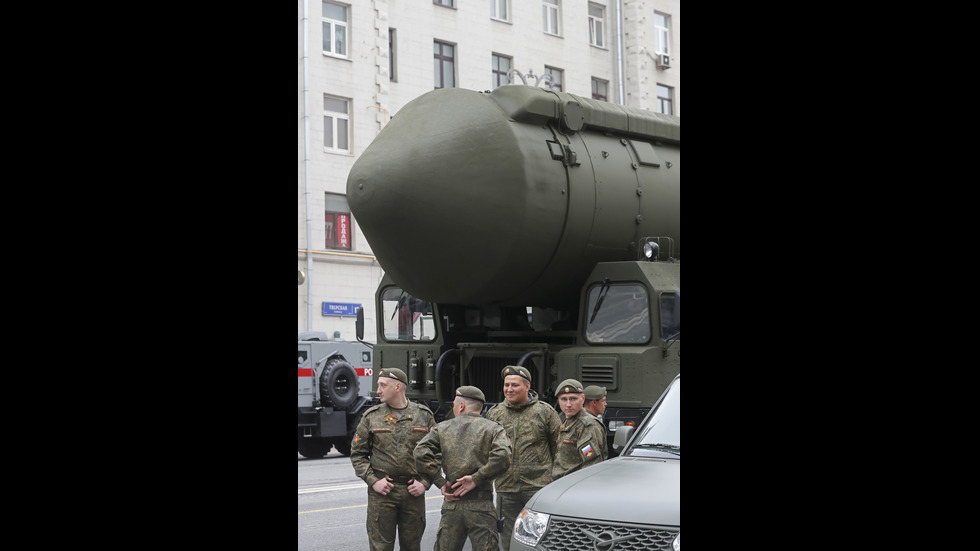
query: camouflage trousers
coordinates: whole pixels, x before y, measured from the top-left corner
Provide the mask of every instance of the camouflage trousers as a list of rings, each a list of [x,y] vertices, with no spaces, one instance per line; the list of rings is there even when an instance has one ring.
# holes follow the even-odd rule
[[[496,517],[496,512],[491,499],[465,500],[450,502],[444,501],[441,512],[441,518],[433,551],[459,551],[463,549],[467,537],[469,537],[473,551],[499,551]]]
[[[503,530],[500,535],[503,551],[509,551],[511,538],[516,520],[527,502],[540,488],[533,489],[517,492],[497,492],[501,499],[501,506],[502,516],[504,517]]]
[[[397,484],[387,496],[380,495],[369,487],[368,492],[367,517],[366,526],[371,551],[394,551],[397,526],[399,549],[405,551],[420,551],[421,543],[426,524],[425,511],[425,495],[413,496],[409,493],[406,484]]]

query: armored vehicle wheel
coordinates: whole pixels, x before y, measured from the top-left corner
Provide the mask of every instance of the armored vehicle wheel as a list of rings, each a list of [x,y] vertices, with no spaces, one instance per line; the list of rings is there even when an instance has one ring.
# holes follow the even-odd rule
[[[339,453],[345,456],[350,456],[352,445],[350,439],[343,437],[339,437],[334,440],[333,444]]]
[[[322,372],[319,380],[320,400],[324,406],[331,406],[336,409],[343,409],[354,403],[358,396],[359,386],[357,375],[353,367],[344,359],[337,358],[330,361]]]
[[[298,443],[298,452],[304,457],[311,459],[316,459],[321,458],[329,452],[331,445],[331,441],[328,439],[318,439],[314,440],[306,439]]]
[[[362,412],[348,416],[348,433],[346,437],[339,437],[334,440],[333,444],[339,453],[345,456],[350,456],[352,445],[352,440],[355,434],[358,425],[362,416]]]

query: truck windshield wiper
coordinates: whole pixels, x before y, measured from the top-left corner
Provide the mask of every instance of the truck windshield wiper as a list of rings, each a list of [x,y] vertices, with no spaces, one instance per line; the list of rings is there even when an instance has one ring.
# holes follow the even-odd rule
[[[606,295],[609,289],[609,281],[608,277],[603,280],[603,284],[600,290],[598,298],[590,319],[590,323],[593,322]]]
[[[407,298],[407,292],[403,290],[394,309],[391,319],[394,319],[395,316],[404,304]]]

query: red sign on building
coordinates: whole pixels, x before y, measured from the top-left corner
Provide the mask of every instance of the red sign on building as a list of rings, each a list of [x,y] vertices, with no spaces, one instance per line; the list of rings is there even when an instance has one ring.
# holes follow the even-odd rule
[[[326,212],[326,233],[325,246],[329,249],[340,249],[351,250],[351,233],[349,213]]]

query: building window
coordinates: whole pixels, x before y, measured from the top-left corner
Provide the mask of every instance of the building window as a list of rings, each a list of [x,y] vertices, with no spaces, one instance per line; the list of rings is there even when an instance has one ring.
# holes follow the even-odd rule
[[[655,53],[659,54],[670,55],[669,42],[669,21],[668,16],[658,13],[654,13],[655,33]]]
[[[657,92],[658,112],[671,115],[673,114],[673,88],[658,84],[656,87]]]
[[[543,29],[545,33],[556,35],[560,35],[560,28],[559,24],[560,18],[560,7],[559,0],[543,0],[542,4],[543,14]]]
[[[608,81],[592,78],[591,82],[592,94],[593,99],[604,101],[608,101]]]
[[[503,85],[510,84],[510,79],[508,74],[512,66],[512,58],[495,54],[492,54],[492,75],[491,90]]]
[[[604,48],[604,7],[594,4],[589,4],[588,9],[589,14],[588,21],[589,25],[590,45]]]
[[[452,8],[455,7],[454,4],[454,0],[433,0],[433,4]]]
[[[454,70],[454,54],[455,50],[453,45],[437,41],[434,41],[434,89],[455,87]]]
[[[509,21],[508,4],[510,0],[491,0],[491,18],[504,21]]]
[[[323,35],[322,40],[323,53],[333,55],[347,57],[348,53],[347,49],[348,39],[347,33],[348,27],[348,9],[346,6],[324,1],[322,4],[322,31]]]
[[[349,100],[327,96],[323,97],[324,113],[324,150],[334,152],[349,152],[349,134],[350,130],[349,119]]]
[[[547,66],[545,66],[545,74],[551,76],[551,82],[550,80],[551,89],[558,91],[563,91],[563,70]]]
[[[389,28],[388,38],[389,40],[388,46],[389,50],[389,79],[392,83],[397,81],[396,64],[396,29]]]
[[[344,195],[325,194],[325,249],[352,250],[352,226],[348,203]]]

